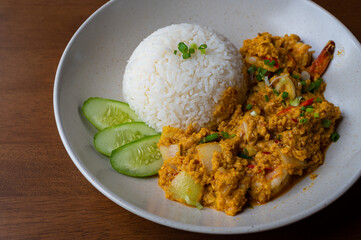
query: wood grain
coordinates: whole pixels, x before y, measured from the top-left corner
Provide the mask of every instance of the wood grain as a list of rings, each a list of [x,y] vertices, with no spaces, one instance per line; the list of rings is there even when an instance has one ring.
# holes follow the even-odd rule
[[[80,173],[67,155],[58,135],[53,114],[52,99],[53,82],[58,62],[67,43],[76,30],[92,13],[106,2],[105,0],[0,0],[0,189],[0,239],[186,239],[224,239],[225,236],[191,233],[165,227],[141,218],[116,205],[95,189]],[[227,239],[281,239],[285,238],[300,239],[361,239],[361,208],[359,196],[361,185],[359,180],[348,192],[330,206],[310,217],[297,223],[275,230],[254,234],[228,236]],[[360,4],[358,0],[338,1],[317,0],[317,2],[333,14],[351,30],[360,42],[361,38]]]

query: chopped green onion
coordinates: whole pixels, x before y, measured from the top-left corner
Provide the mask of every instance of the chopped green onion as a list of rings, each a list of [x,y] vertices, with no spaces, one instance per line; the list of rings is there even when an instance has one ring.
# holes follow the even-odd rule
[[[302,117],[306,116],[305,115],[305,113],[303,112],[299,115]]]
[[[301,82],[300,80],[300,83],[302,86],[306,86],[306,81],[302,80]]]
[[[269,59],[265,59],[264,62],[265,65],[268,65],[273,67],[276,63],[276,61],[274,60],[270,61]]]
[[[269,98],[268,95],[264,95],[265,101],[268,102],[269,102]]]
[[[282,92],[282,97],[283,99],[287,99],[288,97],[288,92]]]
[[[199,143],[205,143],[214,141],[219,139],[220,137],[218,133],[216,133],[208,135],[202,139]]]
[[[272,89],[275,95],[279,96],[279,92],[275,89]]]
[[[327,119],[323,119],[322,122],[322,126],[325,128],[329,128],[332,123],[333,122]]]
[[[333,142],[336,142],[340,137],[340,136],[337,132],[333,132],[330,137]]]
[[[274,73],[277,75],[280,75],[283,71],[285,69],[282,68],[278,70]]]
[[[281,103],[285,106],[287,106],[285,99],[284,101],[283,99]]]
[[[309,113],[311,113],[315,110],[312,108],[306,108],[306,112]]]
[[[318,97],[318,99],[317,97],[315,101],[319,103],[323,102],[322,101],[322,99]]]
[[[183,54],[188,52],[188,48],[186,44],[184,42],[180,42],[178,45],[178,50],[179,48],[180,52],[184,53]]]
[[[303,124],[308,122],[308,119],[307,118],[303,118],[298,121]]]
[[[253,65],[252,66],[248,68],[247,72],[250,74],[252,74],[256,71],[256,67],[257,66]]]
[[[299,106],[301,99],[302,101],[302,96],[298,96],[296,97],[294,98],[296,99],[291,100],[290,103],[291,106],[296,106],[294,107]]]
[[[320,118],[319,113],[315,112],[314,115],[315,118],[319,118],[319,116]]]
[[[292,77],[296,79],[299,79],[300,77],[300,76],[292,74],[291,75]]]
[[[262,77],[259,73],[256,77],[256,78],[259,82],[262,81]]]
[[[195,52],[194,48],[189,48],[189,53],[191,54]]]
[[[240,155],[239,155],[241,158],[248,159],[248,160],[253,158],[247,155],[248,154],[240,153]]]
[[[202,49],[206,49],[207,47],[207,45],[205,44],[201,44],[198,49],[201,50]]]
[[[201,54],[206,54],[206,50],[204,49],[200,49]]]
[[[280,140],[281,140],[282,136],[280,135],[278,135],[277,139]]]
[[[177,50],[174,50],[174,55],[178,54],[177,53]]]
[[[318,90],[323,80],[324,79],[320,78],[318,79],[314,82],[311,83],[307,91],[310,92],[314,93],[314,92]]]
[[[267,70],[265,69],[261,69],[263,68],[259,69],[259,71],[258,71],[261,76],[264,77],[264,76],[267,72]]]
[[[231,137],[229,138],[233,138],[237,135],[233,134],[229,136]]]
[[[247,104],[246,107],[247,111],[248,110],[252,109],[253,106],[251,104]]]
[[[262,81],[265,77],[265,75],[267,72],[267,70],[260,67],[258,67],[257,71],[258,73],[256,77],[256,78],[258,81]],[[248,73],[254,73],[255,69],[256,71],[256,66],[252,65],[251,68],[248,69]]]
[[[229,138],[229,133],[225,132],[221,132],[222,138],[226,139]]]
[[[300,107],[301,111],[305,111],[306,109],[306,107],[305,106],[301,106],[301,109]]]
[[[190,46],[190,48],[197,49],[197,45],[194,43],[193,42]]]
[[[252,116],[256,116],[258,113],[255,111],[253,111],[249,114]]]
[[[183,59],[187,59],[191,57],[191,54],[189,53],[183,53],[183,56],[182,54]]]

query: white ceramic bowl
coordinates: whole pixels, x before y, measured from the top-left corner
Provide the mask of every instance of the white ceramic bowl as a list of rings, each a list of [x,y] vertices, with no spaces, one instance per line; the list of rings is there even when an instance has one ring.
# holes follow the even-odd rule
[[[162,0],[148,1],[138,0],[134,1],[111,1],[94,13],[79,29],[68,44],[60,61],[56,76],[54,88],[54,108],[56,121],[60,136],[69,155],[83,175],[103,194],[122,207],[149,220],[175,228],[197,232],[214,233],[245,233],[265,230],[283,226],[306,217],[325,207],[340,196],[359,178],[361,171],[361,112],[360,108],[361,98],[360,64],[361,54],[360,44],[356,39],[338,20],[312,2],[306,1],[261,1],[176,0],[172,1]],[[230,39],[237,47],[241,47],[243,40],[255,37],[257,33],[267,31],[275,35],[283,35],[289,33],[296,33],[318,53],[330,38],[336,42],[336,54],[324,77],[327,84],[326,97],[341,108],[343,118],[337,129],[341,136],[340,140],[329,147],[324,164],[315,173],[319,175],[314,181],[307,177],[285,194],[273,201],[264,205],[249,209],[234,217],[210,209],[196,210],[166,199],[163,190],[157,186],[157,177],[141,179],[124,176],[113,170],[108,159],[97,152],[93,146],[93,137],[97,130],[82,116],[81,107],[86,99],[94,96],[122,100],[122,78],[126,63],[132,52],[141,40],[157,29],[175,23],[194,23],[210,26]]]

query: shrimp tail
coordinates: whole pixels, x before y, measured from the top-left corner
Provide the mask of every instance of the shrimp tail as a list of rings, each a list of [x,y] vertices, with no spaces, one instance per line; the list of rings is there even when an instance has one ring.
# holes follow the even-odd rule
[[[309,68],[308,71],[309,72],[312,79],[317,75],[322,76],[329,64],[333,57],[333,54],[335,49],[335,45],[334,41],[330,40],[323,49],[319,55]]]

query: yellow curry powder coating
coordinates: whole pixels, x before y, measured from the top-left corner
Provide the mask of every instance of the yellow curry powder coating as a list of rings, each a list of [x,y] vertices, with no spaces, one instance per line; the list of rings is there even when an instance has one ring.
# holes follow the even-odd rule
[[[179,151],[164,161],[163,165],[159,172],[159,186],[164,189],[167,198],[180,201],[172,197],[168,190],[172,181],[179,172],[185,171],[193,178],[195,182],[202,185],[202,193],[199,201],[203,206],[222,211],[229,215],[234,215],[241,211],[247,201],[251,200],[261,203],[265,203],[269,201],[287,185],[292,175],[302,175],[312,171],[323,163],[326,149],[331,143],[330,137],[334,130],[335,122],[340,116],[340,109],[324,99],[323,92],[326,86],[323,81],[316,91],[307,91],[311,84],[320,77],[316,74],[313,80],[309,79],[305,80],[306,86],[299,84],[302,79],[296,78],[312,64],[312,54],[309,50],[310,46],[301,42],[298,36],[273,37],[268,33],[263,33],[253,39],[244,40],[244,45],[240,50],[245,62],[245,69],[255,66],[268,70],[269,85],[265,80],[259,81],[255,80],[255,73],[245,76],[251,80],[251,88],[247,101],[243,107],[230,104],[236,96],[233,89],[228,89],[223,96],[224,102],[214,112],[215,116],[220,116],[222,110],[228,118],[231,108],[233,113],[229,119],[225,118],[216,128],[203,128],[198,131],[191,125],[186,130],[170,127],[164,127],[158,146],[167,147],[176,146]],[[222,132],[226,132],[229,138],[218,138],[215,142],[220,145],[222,152],[214,151],[211,163],[207,168],[199,151],[200,142],[205,136],[218,132],[220,137]],[[280,81],[275,73],[278,69],[284,69],[280,75],[288,79],[290,86],[294,86],[295,95],[304,97],[299,106],[290,106],[290,99],[282,98],[282,92],[276,95],[274,89]],[[275,59],[274,66],[265,63],[265,59]],[[306,111],[304,106],[308,100],[312,102],[306,107],[313,109]],[[251,109],[246,110],[246,105],[251,105]],[[324,121],[332,123],[328,126]]]

